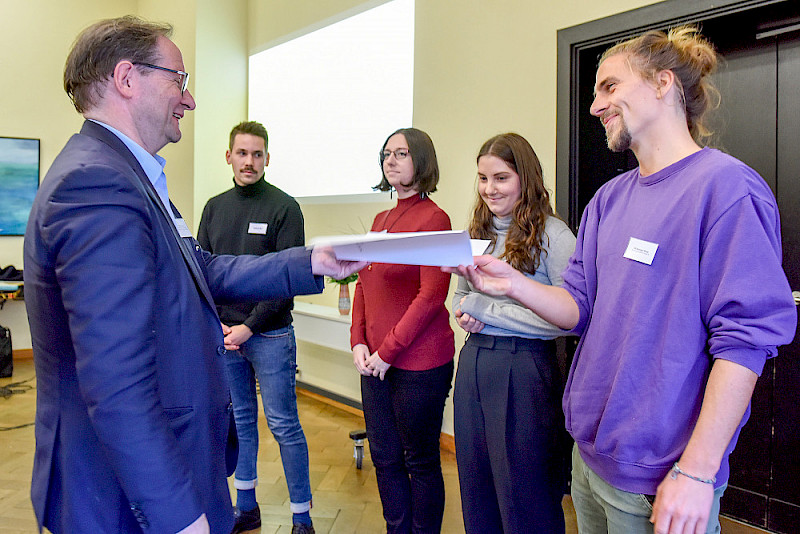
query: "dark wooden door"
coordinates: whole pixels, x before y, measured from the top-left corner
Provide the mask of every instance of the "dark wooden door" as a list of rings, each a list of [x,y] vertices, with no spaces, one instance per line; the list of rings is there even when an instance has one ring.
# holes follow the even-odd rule
[[[781,211],[784,264],[792,289],[800,290],[800,38],[797,33],[761,39],[739,33],[733,42],[722,36],[716,43],[725,60],[717,79],[723,102],[714,122],[717,142],[722,149],[745,162],[759,172],[775,193]],[[751,416],[731,457],[731,479],[722,504],[723,513],[777,532],[800,532],[800,372],[800,342],[796,337],[793,343],[780,349],[778,358],[768,362],[754,393]]]
[[[777,195],[782,218],[784,267],[793,292],[800,291],[800,37],[796,33],[794,38],[779,41],[777,45],[778,81],[777,114],[778,118],[777,155]],[[780,356],[775,362],[773,398],[774,402],[774,439],[772,444],[773,472],[773,488],[769,495],[767,528],[783,532],[800,532],[800,393],[800,337],[796,333],[794,343],[781,349]]]

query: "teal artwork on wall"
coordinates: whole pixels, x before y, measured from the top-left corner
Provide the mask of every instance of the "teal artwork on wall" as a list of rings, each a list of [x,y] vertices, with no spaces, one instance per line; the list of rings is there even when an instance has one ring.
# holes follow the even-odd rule
[[[34,198],[39,187],[40,139],[32,139],[0,137],[0,236],[5,235],[17,236],[24,235],[27,222]]]

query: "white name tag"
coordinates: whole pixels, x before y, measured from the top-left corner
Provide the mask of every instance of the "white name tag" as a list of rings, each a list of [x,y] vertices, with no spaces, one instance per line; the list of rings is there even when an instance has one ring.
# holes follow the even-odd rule
[[[649,242],[631,237],[626,250],[623,256],[628,259],[649,265],[651,265],[659,245],[656,243]]]
[[[261,223],[249,222],[248,234],[255,234],[266,235],[268,226],[268,223]]]
[[[188,237],[192,237],[192,234],[188,226],[183,218],[175,219],[175,224],[180,236],[180,237],[184,238]]]

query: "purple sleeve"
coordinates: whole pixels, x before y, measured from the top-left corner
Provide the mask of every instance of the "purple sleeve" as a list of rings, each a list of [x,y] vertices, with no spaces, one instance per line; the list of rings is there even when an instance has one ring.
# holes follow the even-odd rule
[[[569,260],[566,268],[562,275],[563,279],[562,287],[570,294],[578,306],[580,313],[579,321],[570,333],[577,335],[582,335],[591,313],[597,286],[597,274],[595,268],[596,263],[594,259],[597,253],[597,219],[589,215],[594,212],[595,203],[593,199],[584,211],[578,232],[574,253]]]
[[[709,332],[709,351],[712,357],[730,360],[760,374],[767,358],[777,355],[777,346],[789,343],[795,332],[797,316],[790,289],[781,265],[782,258],[779,215],[773,202],[749,194],[736,202],[711,224],[701,244],[700,271],[700,292],[703,320]]]

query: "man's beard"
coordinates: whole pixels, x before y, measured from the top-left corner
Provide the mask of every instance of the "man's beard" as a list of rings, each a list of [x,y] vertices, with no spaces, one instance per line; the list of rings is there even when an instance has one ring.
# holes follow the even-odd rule
[[[622,152],[630,148],[632,139],[630,133],[620,115],[620,124],[616,132],[612,132],[611,130],[606,130],[607,141],[607,145],[610,150],[614,152]]]

